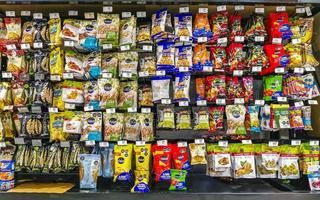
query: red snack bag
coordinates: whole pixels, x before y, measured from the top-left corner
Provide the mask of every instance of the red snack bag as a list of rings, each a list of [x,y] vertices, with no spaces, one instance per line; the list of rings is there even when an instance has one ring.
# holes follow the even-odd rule
[[[245,103],[249,102],[249,100],[253,100],[253,81],[254,81],[253,77],[249,76],[245,76],[247,77],[243,77],[242,79],[244,91],[244,97]]]
[[[206,77],[206,91],[207,89],[206,97],[207,101],[211,102],[215,102],[217,98],[225,98],[226,94],[226,77],[223,75],[212,75],[214,76],[210,76]]]
[[[270,12],[267,21],[267,30],[269,34],[269,42],[272,43],[274,37],[275,38],[280,38],[283,40],[289,40],[292,36],[292,32],[289,23],[288,13],[286,12]]]
[[[244,96],[244,91],[243,84],[240,78],[236,77],[232,77],[228,76],[227,78],[226,76],[226,88],[227,88],[226,92],[227,100],[234,100],[236,98],[243,98]]]
[[[223,130],[224,126],[223,115],[224,117],[224,106],[221,106],[217,107],[210,107],[209,110],[209,116],[210,132],[214,132],[218,131]]]
[[[233,43],[228,46],[227,50],[229,61],[229,66],[227,69],[228,72],[231,73],[235,70],[243,70],[244,68],[244,59],[243,44],[237,43]]]
[[[260,75],[264,75],[269,74],[274,72],[275,68],[280,67],[285,67],[287,66],[289,62],[289,58],[285,52],[283,45],[273,44],[269,44],[264,46],[264,50],[268,58],[269,62],[269,67],[265,69],[260,72]]]
[[[243,30],[241,26],[241,22],[242,16],[238,15],[231,15],[229,18],[229,25],[230,23],[229,29],[231,30],[229,35],[229,39],[231,42],[235,42],[235,37],[238,36],[242,36],[244,35]]]
[[[169,181],[171,180],[170,176],[171,162],[171,154],[172,148],[171,144],[169,144],[165,146],[159,146],[156,144],[155,143],[152,147],[153,161],[153,169],[155,174],[155,178],[156,182],[161,181]]]
[[[173,144],[172,147],[172,155],[174,166],[175,169],[184,170],[190,170],[191,168],[190,161],[189,163],[188,147],[186,146],[181,146],[178,144]]]
[[[212,27],[213,37],[211,41],[210,42],[216,43],[219,37],[220,38],[227,37],[228,35],[228,12],[220,12],[222,13],[217,13],[217,15],[212,16]]]
[[[223,71],[225,67],[226,66],[228,65],[228,61],[227,57],[226,48],[224,47],[220,47],[214,46],[210,48],[211,52],[212,61],[213,65],[213,69],[216,71],[220,71],[219,70]]]

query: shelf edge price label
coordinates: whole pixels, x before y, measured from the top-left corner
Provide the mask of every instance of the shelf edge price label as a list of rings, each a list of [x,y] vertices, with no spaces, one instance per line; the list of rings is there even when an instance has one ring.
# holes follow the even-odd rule
[[[10,72],[2,72],[2,78],[12,78],[12,73]]]
[[[280,102],[287,102],[287,97],[279,97],[281,96],[277,97],[277,101]]]
[[[74,47],[75,45],[74,46],[74,41],[70,41],[66,40],[68,41],[64,41],[64,46],[67,47]]]
[[[210,66],[203,66],[203,71],[206,72],[212,72],[213,68]]]
[[[254,42],[264,42],[265,38],[264,40],[264,36],[255,36],[254,40],[256,41]]]
[[[115,108],[108,108],[110,109],[106,109],[106,113],[111,114],[116,112]]]
[[[311,105],[318,105],[318,101],[316,100],[308,100],[308,104]]]
[[[20,137],[15,137],[14,139],[14,143],[17,145],[18,144],[22,145],[25,144],[24,138]]]
[[[103,13],[112,13],[113,11],[113,7],[111,6],[103,6]]]
[[[33,13],[33,18],[36,19],[42,19],[43,17],[43,13]]]
[[[286,6],[277,6],[276,9],[277,12],[285,12],[286,10]]]
[[[274,72],[279,74],[284,73],[284,68],[282,67],[277,67],[279,68],[275,68]]]
[[[136,141],[135,145],[136,143],[136,146],[145,146],[146,142],[145,144],[145,141]]]
[[[60,75],[50,75],[50,80],[53,81],[60,81],[61,79]]]
[[[292,40],[292,44],[301,44],[301,39],[299,38],[293,38]]]
[[[30,44],[28,43],[22,43],[21,45],[21,49],[24,50],[30,49]]]
[[[319,140],[310,140],[309,143],[310,146],[319,146]]]
[[[188,13],[189,11],[189,7],[187,6],[183,6],[185,7],[179,7],[179,13]]]
[[[25,113],[29,112],[29,111],[28,107],[24,106],[23,107],[19,107],[17,108],[20,113]]]
[[[189,42],[190,41],[190,37],[188,36],[180,36],[179,39],[181,42]]]
[[[219,5],[221,6],[217,6],[217,12],[222,12],[227,10],[227,9],[226,5]]]
[[[312,12],[310,7],[305,7],[305,11],[307,15],[308,16],[312,16]]]
[[[305,73],[304,72],[304,68],[298,67],[299,68],[294,68],[294,73],[301,74]]]
[[[22,16],[31,16],[31,11],[21,11],[20,14]]]
[[[279,145],[279,142],[277,141],[269,141],[268,144],[269,147],[274,147]]]
[[[131,17],[131,12],[122,12],[121,16],[123,17],[121,18],[127,18]]]
[[[254,66],[256,67],[252,67],[252,72],[261,72],[262,71],[262,67],[258,66]]]
[[[122,51],[126,51],[130,50],[130,46],[128,45],[122,45],[124,46],[120,46],[120,50]]]
[[[196,144],[205,144],[205,140],[203,139],[195,139],[194,142]]]
[[[109,147],[109,142],[99,142],[99,147]]]
[[[207,37],[198,37],[197,40],[200,44],[201,43],[207,42],[208,38],[207,40]]]
[[[265,101],[263,100],[255,100],[255,105],[261,106],[265,105]]]
[[[5,148],[6,147],[6,143],[4,142],[0,142],[0,148]]]
[[[205,100],[197,100],[197,103],[196,101],[197,106],[206,106],[207,105],[207,101]]]
[[[33,48],[43,48],[43,43],[41,42],[35,42],[37,43],[33,43]]]
[[[93,106],[85,106],[84,109],[85,112],[89,111],[93,111],[93,109],[94,111]]]
[[[10,45],[6,45],[7,50],[16,50],[16,45],[14,44],[8,44]]]
[[[102,48],[105,50],[113,49],[112,48],[112,44],[103,44]]]
[[[171,99],[161,99],[161,104],[171,104]]]
[[[265,10],[263,7],[258,7],[256,8],[255,9],[255,13],[262,14],[264,14]]]
[[[136,12],[137,19],[138,18],[146,18],[146,11],[140,11]]]
[[[242,76],[243,74],[243,70],[234,70],[233,72],[233,76]]]
[[[299,146],[301,144],[301,140],[291,140],[291,145],[294,146]]]
[[[78,11],[76,10],[69,10],[68,12],[68,16],[78,16]]]
[[[314,69],[316,68],[307,66],[306,68],[305,66],[305,71],[310,72],[312,72],[316,70]]]
[[[244,98],[235,98],[234,103],[237,104],[244,104]]]
[[[121,77],[126,78],[131,78],[132,77],[132,73],[130,72],[122,72],[121,75]]]
[[[151,113],[151,108],[141,108],[141,113]]]
[[[275,44],[281,44],[282,42],[282,38],[272,38],[272,43]]]
[[[228,147],[228,141],[224,140],[220,140],[219,142],[218,140],[218,146],[223,147]]]
[[[65,109],[71,109],[71,110],[75,109],[75,104],[65,103]]]
[[[85,146],[94,146],[95,145],[95,141],[93,140],[87,140],[89,141],[85,141]]]
[[[48,109],[50,114],[51,113],[57,113],[58,112],[58,108],[56,107],[50,107]]]
[[[85,19],[94,19],[95,17],[95,13],[93,12],[85,12],[84,15]]]
[[[49,13],[49,18],[51,19],[55,19],[60,18],[60,17],[59,13]]]
[[[244,5],[235,5],[235,11],[239,11],[244,10]]]
[[[307,172],[315,172],[319,171],[320,167],[320,165],[311,165],[309,166],[308,167]]]
[[[41,139],[32,139],[31,142],[32,142],[32,146],[42,146],[42,144]]]
[[[199,8],[198,11],[200,13],[208,13],[208,8]]]
[[[158,140],[157,143],[158,146],[167,146],[168,145],[168,141],[166,140]]]
[[[235,36],[235,42],[240,42],[240,43],[244,42],[244,36]]]
[[[63,73],[63,79],[73,79],[74,78],[73,73]]]
[[[102,74],[102,78],[112,78],[112,73],[104,72]]]
[[[296,8],[296,13],[299,14],[304,14],[306,11],[304,7],[298,7],[300,8]]]
[[[146,71],[142,72],[139,72],[139,77],[148,77],[149,75],[150,74]]]
[[[60,147],[64,147],[69,148],[70,146],[70,142],[68,141],[61,141],[60,143]]]
[[[188,143],[184,141],[178,141],[177,143],[178,147],[187,147],[188,145]]]
[[[227,43],[228,40],[227,37],[223,37],[225,38],[218,38],[217,43],[219,44],[223,44]]]
[[[303,101],[298,101],[300,102],[296,102],[294,103],[295,107],[300,107],[304,106],[304,105]]]
[[[6,110],[13,110],[13,105],[6,105],[6,107],[5,105],[3,109]]]
[[[179,72],[188,72],[189,70],[189,68],[187,67],[179,67]]]
[[[142,48],[143,51],[152,51],[152,49],[153,49],[151,45],[143,45]]]
[[[117,141],[117,145],[122,146],[123,146],[127,145],[127,141],[125,140],[119,140],[121,141]]]
[[[37,80],[44,80],[45,77],[43,73],[37,73],[34,75],[34,79]]]
[[[179,104],[179,106],[184,107],[188,106],[189,104],[189,102],[187,101],[180,101]]]
[[[225,105],[226,103],[226,99],[216,99],[216,104],[219,105]]]
[[[137,107],[131,107],[126,110],[130,113],[136,113],[137,111]]]
[[[242,144],[252,144],[252,140],[242,140],[242,142],[241,140]]]
[[[32,106],[31,109],[32,113],[42,113],[42,111],[41,106]]]

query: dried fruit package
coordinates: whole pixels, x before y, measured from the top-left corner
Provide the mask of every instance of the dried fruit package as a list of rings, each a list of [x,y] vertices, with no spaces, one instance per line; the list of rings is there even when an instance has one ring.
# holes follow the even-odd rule
[[[226,77],[223,75],[212,75],[214,76],[210,76],[206,77],[206,92],[207,90],[206,96],[206,100],[210,102],[216,102],[216,99],[219,98],[225,98],[226,96]]]
[[[4,21],[6,29],[6,34],[5,39],[9,42],[13,42],[18,41],[21,37],[21,18],[4,18]]]
[[[258,178],[277,178],[278,165],[279,155],[279,148],[278,146],[274,147],[271,147],[266,144],[254,144],[254,148],[256,160],[257,179]]]
[[[264,100],[267,101],[277,100],[277,97],[281,97],[282,95],[282,76],[280,75],[276,75],[272,76],[269,76],[263,77],[264,89]]]
[[[176,129],[180,130],[187,129],[192,129],[191,118],[191,110],[187,108],[177,108],[175,109],[176,121]]]
[[[228,126],[227,133],[228,134],[232,134],[241,135],[246,134],[246,131],[244,123],[245,119],[246,110],[245,106],[241,105],[227,105],[226,108],[227,126]]]
[[[133,146],[132,144],[128,144],[123,146],[117,145],[116,144],[114,149],[115,159],[115,170],[113,182],[120,181],[125,181],[130,182],[132,177],[131,178],[132,160]]]
[[[193,37],[194,37],[198,40],[199,37],[205,37],[208,39],[212,38],[213,34],[211,30],[209,22],[208,15],[207,13],[197,13],[194,22],[193,33]]]
[[[94,53],[89,54],[84,56],[83,65],[84,74],[86,78],[90,80],[94,79],[98,79],[100,77],[101,73],[101,55],[102,54],[93,52]]]
[[[182,170],[172,169],[170,170],[171,178],[171,183],[169,189],[171,191],[183,191],[187,190],[186,184],[186,180],[187,172],[186,170]]]
[[[144,141],[148,142],[149,141],[153,141],[154,139],[154,113],[141,113],[140,115],[139,113],[140,128],[141,136],[141,140]]]
[[[83,59],[83,58],[81,54],[80,55],[74,51],[70,50],[69,50],[65,52],[65,66],[64,71],[68,73],[75,73],[73,74],[77,77],[81,77],[84,75],[84,71],[83,64],[84,66]]]
[[[304,106],[300,109],[302,109],[302,117],[304,126],[304,130],[313,130],[311,120],[311,106]]]
[[[215,43],[217,42],[219,38],[225,38],[227,37],[229,32],[228,25],[228,12],[220,12],[215,15],[212,16],[212,28],[213,36],[212,40],[209,41]]]
[[[62,99],[63,102],[70,103],[79,104],[84,103],[84,99],[83,82],[71,81],[72,80],[67,80],[63,82]]]
[[[82,20],[80,21],[79,40],[79,44],[87,50],[92,51],[97,51],[98,49],[98,41],[96,37],[97,35],[97,21],[95,20]]]
[[[207,79],[203,78],[196,78],[196,99],[197,101],[204,100],[205,100],[206,96],[205,98],[205,86],[206,88],[205,81]]]
[[[194,47],[193,57],[192,58],[193,68],[197,71],[205,71],[205,68],[209,68],[209,72],[211,67],[212,69],[212,62],[210,58],[210,54],[208,50],[207,49],[205,44],[196,44]]]
[[[80,21],[76,19],[66,19],[63,21],[63,25],[62,29],[60,38],[61,37],[64,40],[70,40],[78,42],[79,40],[80,25]]]
[[[137,101],[138,85],[137,81],[131,81],[127,82],[120,82],[120,90],[118,104],[118,108],[123,110],[127,110],[129,108],[137,108]]]
[[[183,40],[183,41],[188,41],[192,40],[192,14],[186,13],[179,13],[181,14],[176,14],[174,17],[174,21],[175,35],[180,42],[181,41],[181,39],[185,37],[186,39]]]
[[[101,141],[102,139],[102,113],[100,112],[84,112],[82,117],[82,123],[83,129],[80,141]]]
[[[246,145],[238,144],[240,145],[235,145],[231,146],[231,151],[233,154],[232,158],[232,162],[234,167],[234,178],[256,178],[256,169],[255,164],[254,149],[252,144],[244,144]]]
[[[120,18],[119,14],[110,14],[98,13],[97,20],[98,24],[97,37],[99,39],[100,45],[103,44],[111,44],[113,48],[114,47],[117,47],[119,44],[119,40]]]
[[[126,113],[124,117],[124,139],[130,141],[138,141],[140,138],[140,127],[139,114],[137,113]]]
[[[98,110],[100,109],[99,104],[100,106],[100,100],[99,91],[98,82],[96,81],[88,81],[84,83],[84,105],[85,107],[92,106],[93,108],[93,110]]]
[[[175,51],[174,42],[162,42],[158,44],[157,49],[157,70],[164,70],[167,72],[171,72],[174,70],[175,66]]]
[[[210,48],[211,52],[211,56],[214,70],[217,71],[223,71],[228,65],[228,61],[226,48],[224,47],[223,47],[214,46]]]
[[[296,130],[300,130],[305,128],[304,127],[302,116],[302,112],[301,108],[293,106],[292,105],[289,109],[289,117],[290,127]]]
[[[104,134],[104,141],[117,141],[122,139],[123,132],[124,126],[124,114],[122,113],[103,113]]]
[[[158,77],[153,77],[151,78],[152,92],[153,97],[152,98],[153,102],[160,102],[162,98],[163,99],[169,99],[170,97],[170,77],[168,76],[156,76]]]
[[[243,30],[241,24],[242,16],[238,15],[231,15],[229,18],[229,27],[230,31],[229,34],[229,38],[231,42],[237,42],[235,38],[238,36],[244,36]]]
[[[175,128],[174,109],[174,105],[158,105],[157,108],[157,128],[168,129],[173,129]]]
[[[136,30],[137,20],[135,16],[131,16],[131,17],[123,19],[120,20],[120,36],[119,45],[121,46],[128,45],[131,47],[135,47],[136,45]]]
[[[278,178],[281,179],[299,179],[300,177],[299,162],[298,164],[299,156],[299,146],[282,145],[280,149],[280,150],[279,169]]]
[[[219,106],[217,107],[210,107],[209,110],[209,118],[210,132],[222,131],[224,128],[224,119],[223,121],[224,113],[224,106]]]
[[[169,181],[171,180],[170,173],[171,165],[171,161],[172,153],[171,155],[172,149],[171,144],[169,144],[165,146],[159,146],[158,144],[154,144],[152,147],[153,161],[153,170],[155,174],[155,180],[156,182],[163,181]]]
[[[64,141],[68,138],[67,137],[66,133],[63,132],[64,114],[65,113],[62,112],[58,113],[51,113],[49,114],[50,132],[50,141]]]
[[[243,70],[244,68],[244,58],[243,45],[238,43],[233,43],[229,45],[227,49],[228,57],[229,58],[228,63],[227,71],[230,73],[233,73],[234,70]]]
[[[63,125],[63,132],[69,134],[81,134],[82,132],[82,128],[81,123],[82,125],[83,112],[79,111],[65,111],[65,113]]]
[[[139,104],[141,106],[153,106],[153,95],[151,86],[147,84],[142,84],[144,85],[140,85],[139,88],[138,92]]]
[[[95,189],[97,186],[98,175],[101,163],[100,164],[101,160],[100,155],[96,154],[80,154],[79,157],[79,161],[80,163],[79,168],[80,188],[83,189]]]
[[[180,73],[176,74],[174,85],[175,85],[174,90],[174,95],[173,99],[176,101],[190,101],[189,91],[190,87],[190,80],[191,78],[190,73]]]
[[[184,46],[177,46],[175,49],[175,70],[179,72],[191,71],[192,69],[192,46],[190,45],[186,45]]]
[[[191,159],[191,165],[207,164],[206,155],[206,145],[204,144],[200,144],[190,143],[189,146],[190,155]]]
[[[179,143],[172,145],[172,156],[174,167],[175,169],[182,170],[191,170],[191,166],[189,160],[188,147],[186,146],[179,146]]]
[[[103,54],[102,55],[102,64],[101,62],[102,68],[102,74],[105,73],[111,73],[112,77],[115,78],[117,77],[118,73],[118,62],[119,62],[118,58],[118,54],[116,53],[105,53]]]
[[[120,85],[119,80],[114,78],[110,78],[112,79],[98,79],[98,83],[100,100],[100,107],[101,109],[108,108],[116,108],[118,104],[118,100]]]
[[[207,175],[208,175],[212,177],[231,177],[231,158],[229,149],[229,145],[225,147],[217,146],[219,145],[208,144],[207,147],[207,157],[208,161],[207,170]]]
[[[55,19],[51,19],[48,21],[49,27],[49,32],[50,44],[53,46],[50,48],[53,48],[57,46],[60,46],[62,43],[61,36],[60,38],[61,32],[61,19],[59,18],[53,18]]]
[[[137,52],[126,52],[124,53],[118,53],[119,65],[119,77],[120,75],[122,79],[125,79],[136,80],[138,76],[138,54]]]
[[[196,130],[208,130],[210,129],[209,120],[209,109],[206,107],[193,107],[193,122],[194,124],[193,129]]]

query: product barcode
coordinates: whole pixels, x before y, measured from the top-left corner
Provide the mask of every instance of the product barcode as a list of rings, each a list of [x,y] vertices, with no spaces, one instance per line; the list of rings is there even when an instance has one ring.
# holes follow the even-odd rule
[[[161,99],[161,104],[171,104],[171,99]]]
[[[105,50],[112,49],[112,44],[103,44],[102,48]]]
[[[73,77],[73,73],[63,73],[63,79],[73,79],[74,75]]]
[[[16,45],[12,44],[8,44],[10,45],[6,45],[7,50],[15,50],[16,49]]]
[[[12,78],[12,73],[10,72],[2,72],[2,78]]]
[[[75,104],[65,103],[65,109],[72,109],[70,110],[75,109]]]
[[[296,102],[294,103],[295,107],[300,107],[304,106],[304,105],[303,101],[298,101],[300,102]]]
[[[318,105],[318,101],[316,100],[308,100],[308,104],[311,105]]]
[[[263,67],[257,66],[259,67],[252,67],[252,72],[261,72],[262,68]]]
[[[306,7],[305,9],[307,16],[312,16],[312,12],[310,8],[311,7]]]
[[[217,43],[220,44],[224,44],[228,42],[226,41],[228,41],[226,37],[222,38],[218,38]]]
[[[305,71],[310,72],[316,71],[315,70],[315,68],[313,67],[305,67]]]
[[[157,76],[162,76],[166,75],[166,74],[164,70],[160,70],[156,71],[156,73]]]
[[[59,13],[49,13],[49,18],[51,19],[55,19],[60,17]]]
[[[109,73],[106,72],[102,73],[102,78],[112,78],[112,73]]]
[[[6,143],[4,142],[0,142],[0,148],[2,148],[6,147]]]
[[[130,50],[130,46],[128,45],[123,45],[125,46],[120,46],[120,50],[122,51],[126,51]]]
[[[244,98],[235,98],[234,102],[236,103],[234,104],[244,104]]]
[[[241,42],[239,43],[244,42],[244,36],[235,36],[235,42]]]
[[[21,11],[20,15],[23,16],[31,16],[31,11]]]
[[[29,112],[29,111],[28,107],[24,107],[26,106],[22,107],[18,107],[18,111],[21,113],[25,113]]]
[[[115,113],[116,109],[115,111],[115,108],[108,108],[110,109],[106,109],[106,113],[111,114],[111,113]]]
[[[293,39],[292,40],[292,44],[300,44],[301,43],[301,39],[299,38],[295,38]]]
[[[121,77],[126,78],[131,78],[132,77],[132,73],[130,72],[122,72],[121,75]]]
[[[210,66],[204,66],[203,69],[204,72],[212,72],[213,68]]]
[[[264,8],[255,8],[255,13],[263,14],[265,10]]]
[[[235,11],[239,11],[244,10],[244,5],[235,5]]]
[[[152,46],[150,45],[143,45],[142,49],[144,50],[142,51],[152,51]]]
[[[299,14],[304,14],[306,12],[305,8],[296,8],[296,13]]]
[[[182,107],[187,106],[189,105],[188,101],[180,101],[179,104],[179,106],[184,106]]]
[[[146,71],[142,72],[139,72],[139,77],[148,77],[149,75],[150,74]]]
[[[24,139],[24,138],[15,137],[14,140],[15,145],[16,144],[20,144],[21,145],[25,144]]]
[[[280,68],[275,68],[275,73],[284,73],[284,68],[282,67],[278,67]]]
[[[273,38],[272,41],[273,44],[281,44],[282,42],[282,38]]]
[[[190,37],[188,36],[180,36],[179,38],[181,42],[189,42],[190,41]]]
[[[31,142],[32,142],[32,146],[42,146],[42,143],[40,139],[35,140],[34,138]]]
[[[42,19],[43,18],[43,14],[41,13],[33,13],[33,18],[36,19]]]
[[[277,101],[280,102],[287,102],[287,97],[277,97]]]
[[[2,108],[5,110],[13,110],[13,105],[7,105]]]
[[[74,41],[64,41],[64,46],[67,47],[74,47]]]
[[[207,42],[207,37],[198,37],[197,40],[199,43]]]
[[[294,73],[301,74],[302,74],[304,73],[304,69],[299,67],[300,68],[294,68]]]
[[[179,72],[188,72],[189,70],[189,68],[187,67],[179,67]]]
[[[35,80],[44,80],[44,74],[40,73],[36,73],[34,76]]]
[[[43,43],[41,42],[35,42],[37,43],[33,43],[33,48],[43,48]]]
[[[66,147],[66,148],[70,147],[70,142],[68,141],[61,141],[60,143],[60,147]]]
[[[131,107],[126,110],[130,113],[134,113],[137,112],[137,108],[135,107]]]
[[[41,113],[42,111],[41,107],[39,106],[32,106],[31,108],[31,112],[34,113]]]
[[[76,10],[69,10],[68,12],[68,16],[78,16],[78,11]]]
[[[234,70],[233,72],[233,76],[242,76],[243,74],[243,70]]]
[[[254,40],[256,41],[254,42],[264,42],[264,36],[255,36]]]

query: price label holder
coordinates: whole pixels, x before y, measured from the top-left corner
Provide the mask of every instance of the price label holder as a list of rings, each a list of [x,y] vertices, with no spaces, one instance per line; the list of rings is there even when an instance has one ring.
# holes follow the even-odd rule
[[[13,105],[6,105],[6,107],[5,105],[3,109],[6,110],[13,110]]]
[[[264,40],[264,36],[255,36],[254,40],[256,41],[254,42],[264,42],[265,38]]]
[[[73,16],[71,17],[78,16],[78,11],[76,10],[69,10],[68,12],[68,16]]]
[[[141,108],[141,113],[151,113],[151,108]]]
[[[178,142],[177,143],[178,147],[187,147],[188,145],[188,143],[184,141],[180,141]]]
[[[243,70],[234,70],[233,72],[233,76],[242,76],[243,74]]]
[[[199,8],[198,11],[200,13],[208,13],[208,8]]]
[[[205,100],[197,100],[197,103],[196,101],[197,106],[206,106],[207,105],[207,101]]]
[[[44,74],[42,73],[37,73],[34,75],[34,79],[37,80],[44,80],[45,78]]]
[[[13,77],[11,72],[2,72],[2,78],[12,79],[11,78]]]
[[[263,100],[255,100],[255,105],[260,106],[261,106],[265,105],[265,101]]]
[[[235,5],[235,11],[239,11],[244,10],[245,6],[244,8],[244,5]]]
[[[242,142],[241,140],[242,144],[252,144],[252,140],[242,140]]]
[[[49,13],[49,18],[51,19],[55,19],[60,18],[60,17],[59,13]]]
[[[195,139],[194,142],[196,144],[205,144],[205,140],[203,139]]]
[[[63,73],[63,79],[73,79],[74,77],[73,73]]]
[[[67,109],[74,110],[75,108],[75,104],[65,103],[65,109]]]
[[[296,8],[296,14],[304,14],[306,11],[304,7],[298,7],[300,8]]]
[[[20,113],[25,113],[29,112],[29,111],[28,107],[24,106],[23,107],[19,107],[17,108]]]
[[[187,6],[182,6],[184,7],[179,7],[179,13],[189,13],[189,7]]]
[[[308,166],[308,167],[307,171],[313,173],[319,171],[320,167],[320,165],[312,165]]]
[[[112,78],[112,73],[108,73],[104,72],[103,74],[102,72],[102,78]]]
[[[276,12],[285,12],[286,10],[286,6],[277,6],[276,8]]]
[[[119,140],[121,141],[117,141],[117,145],[122,146],[126,146],[127,145],[127,141],[125,140]]]
[[[216,99],[216,104],[219,105],[226,105],[226,99]]]
[[[31,11],[22,11],[21,10],[20,15],[26,17],[31,16]]]
[[[20,137],[15,137],[14,139],[14,143],[17,145],[21,145],[25,144],[24,138]]]
[[[111,6],[103,6],[103,13],[112,13],[113,11],[113,7]]]
[[[312,16],[312,12],[310,7],[305,7],[305,11],[307,15],[308,16]]]
[[[41,106],[32,106],[31,108],[31,112],[34,113],[42,113],[42,111]]]
[[[102,48],[104,49],[102,50],[108,50],[112,49],[112,44],[103,44]]]
[[[42,146],[42,142],[41,139],[33,139],[31,140],[32,146]]]
[[[145,144],[145,141],[136,141],[135,145],[136,143],[136,146],[145,146],[146,142]]]
[[[95,141],[91,140],[89,141],[85,141],[85,146],[90,146],[88,147],[93,146],[95,145]]]
[[[237,104],[244,104],[244,98],[235,98],[234,103]]]
[[[58,108],[56,107],[50,107],[48,109],[50,114],[51,113],[57,113],[58,112]]]
[[[121,77],[126,78],[132,78],[132,73],[130,72],[122,72],[121,75]]]
[[[227,39],[226,37],[222,38],[218,38],[217,43],[220,44],[226,44],[228,40]]]
[[[269,141],[268,144],[269,147],[273,147],[278,146],[279,142],[277,141]]]
[[[187,101],[180,101],[179,104],[179,106],[184,107],[189,106],[189,102]]]
[[[292,40],[292,44],[301,44],[301,39],[299,38],[293,38]]]
[[[6,143],[4,142],[0,142],[0,148],[5,148],[6,147]]]
[[[310,146],[319,146],[319,140],[310,140],[309,143]]]
[[[277,67],[279,68],[275,68],[275,73],[280,74],[284,73],[284,68],[282,67]]]
[[[262,71],[262,67],[258,66],[254,66],[256,67],[252,67],[252,71],[253,73],[257,73]]]
[[[64,46],[67,47],[74,47],[75,46],[74,41],[64,41]]]
[[[120,51],[129,51],[130,50],[130,46],[128,45],[122,45],[124,46],[120,46]]]
[[[43,18],[43,14],[41,13],[33,13],[33,18],[36,19],[42,19]]]
[[[93,12],[85,12],[84,14],[84,18],[87,19],[94,19],[95,17],[95,13]]]
[[[218,140],[218,146],[223,147],[228,147],[228,141],[224,140],[220,140],[219,142]]]
[[[137,19],[138,18],[146,18],[146,11],[140,11],[136,12]]]
[[[158,146],[167,146],[168,145],[168,141],[166,140],[158,140],[157,143]]]
[[[295,107],[300,107],[304,106],[304,105],[303,101],[298,101],[300,102],[296,102],[294,103]]]
[[[291,140],[291,145],[293,146],[297,146],[301,145],[301,140]]]
[[[311,105],[318,105],[318,101],[316,100],[308,100],[308,104]]]
[[[151,52],[153,49],[151,45],[143,45],[142,48],[143,51],[146,51]]]
[[[213,71],[213,67],[209,66],[204,66],[203,68],[203,72],[212,72]]]
[[[121,18],[127,18],[131,17],[131,12],[122,12],[121,16],[123,17]]]
[[[221,6],[217,6],[217,12],[223,12],[227,10],[227,9],[226,5],[219,5]]]
[[[171,104],[171,99],[161,99],[161,104]]]
[[[126,110],[130,113],[136,113],[137,111],[137,107],[131,107]]]
[[[287,102],[287,97],[277,97],[277,101],[280,102]]]
[[[203,43],[207,42],[208,38],[207,40],[207,37],[198,37],[197,39],[198,43]]]
[[[260,14],[264,14],[265,10],[263,7],[258,7],[256,8],[255,9],[255,13]]]
[[[94,110],[93,107],[94,106],[85,106],[84,109],[85,112],[92,111]]]
[[[150,74],[146,71],[142,72],[139,72],[139,77],[148,77],[149,75]]]
[[[304,68],[299,68],[301,67],[297,68],[294,68],[294,73],[301,74],[305,73],[304,72]]]
[[[22,43],[21,46],[22,51],[23,50],[27,50],[31,48],[29,43]]]
[[[64,147],[69,148],[70,146],[70,142],[68,141],[61,141],[60,143],[60,147]]]
[[[99,147],[109,147],[109,142],[99,142]]]
[[[314,72],[315,70],[315,68],[313,67],[305,67],[305,71],[310,72]]]
[[[235,36],[235,42],[242,43],[244,42],[244,36]]]
[[[116,112],[116,109],[114,108],[108,108],[110,109],[106,109],[106,113],[111,114]]]
[[[33,43],[33,48],[34,48],[38,49],[43,48],[43,43],[41,42],[35,42],[37,43]]]
[[[16,50],[17,49],[15,44],[10,44],[6,45],[7,50]]]
[[[50,75],[50,80],[53,81],[60,81],[61,79],[60,75]]]
[[[282,42],[282,38],[272,38],[272,43],[275,44],[281,44]]]
[[[188,72],[189,70],[189,68],[187,67],[179,67],[179,72]]]

